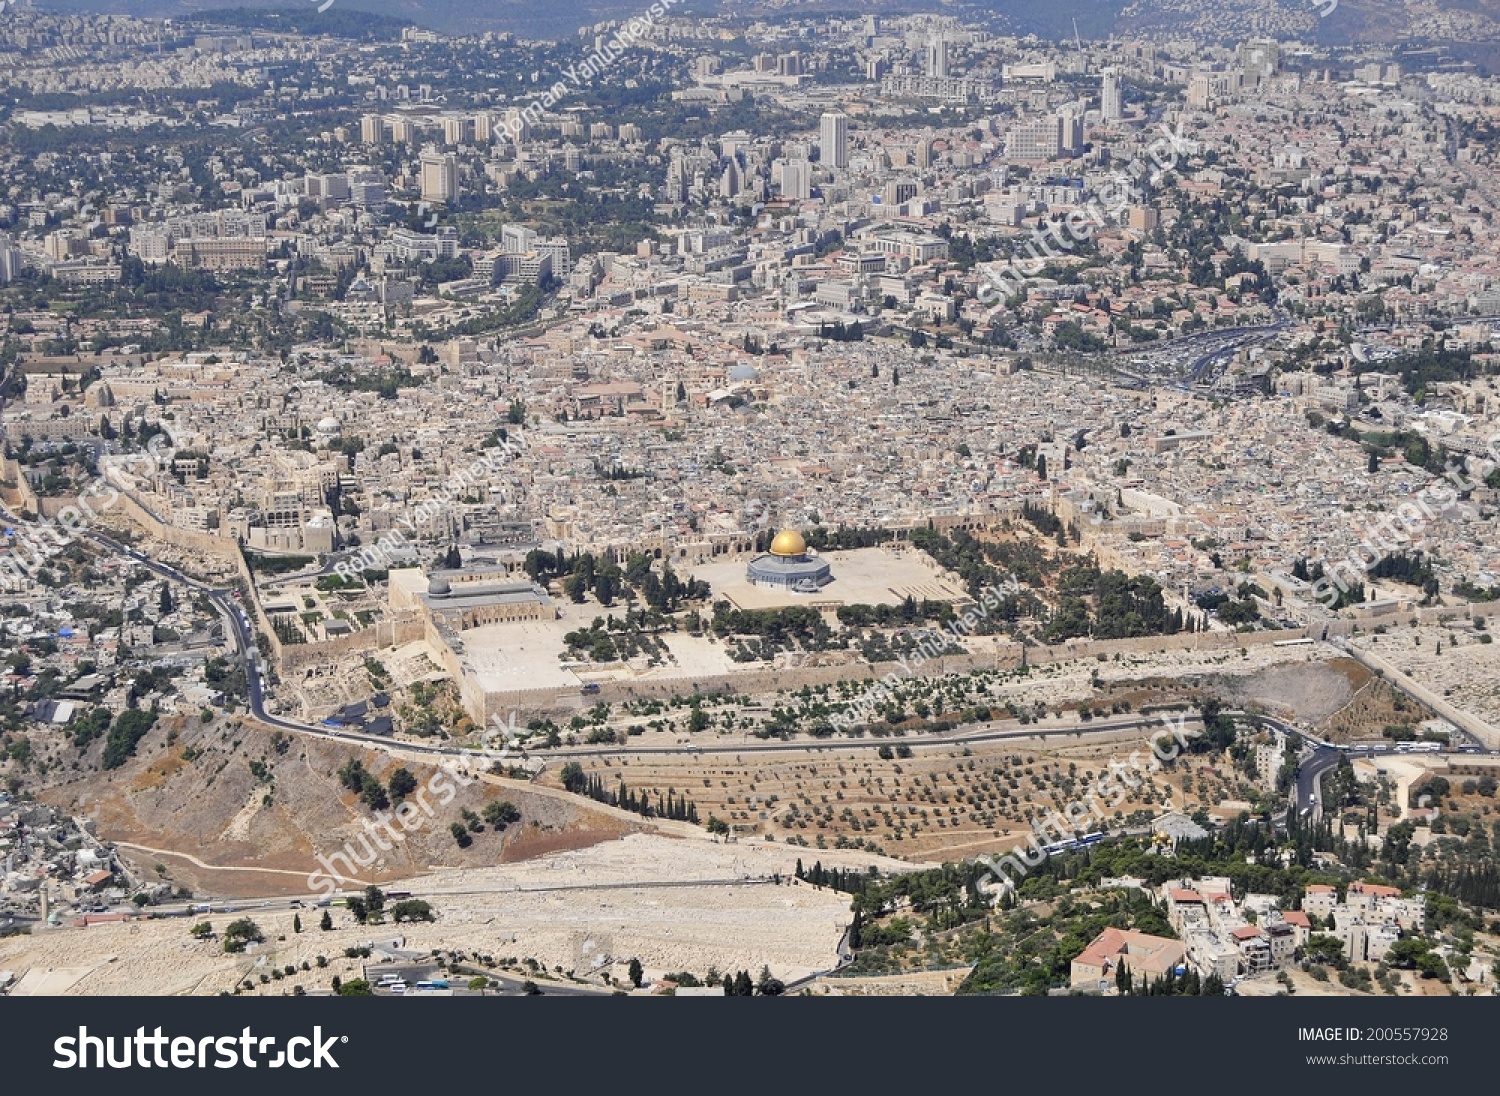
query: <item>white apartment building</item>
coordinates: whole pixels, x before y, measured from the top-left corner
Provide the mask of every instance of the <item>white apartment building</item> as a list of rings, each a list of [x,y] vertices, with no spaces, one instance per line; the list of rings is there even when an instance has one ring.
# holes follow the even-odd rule
[[[456,201],[460,195],[457,159],[453,153],[445,153],[429,148],[420,155],[420,194],[423,201],[431,203],[450,203]]]
[[[1006,155],[1010,160],[1038,161],[1055,159],[1060,156],[1062,149],[1062,126],[1060,117],[1056,115],[1047,116],[1018,123],[1011,128],[1007,136]]]
[[[826,112],[821,115],[819,149],[822,163],[831,169],[842,170],[848,167],[848,116],[840,112]]]

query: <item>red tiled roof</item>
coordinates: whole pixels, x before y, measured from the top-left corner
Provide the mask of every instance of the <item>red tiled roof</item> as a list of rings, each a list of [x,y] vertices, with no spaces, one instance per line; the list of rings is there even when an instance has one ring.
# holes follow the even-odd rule
[[[1074,961],[1103,969],[1114,964],[1121,955],[1126,956],[1125,962],[1135,971],[1162,973],[1181,959],[1182,949],[1179,941],[1111,927],[1104,929]]]
[[[1102,967],[1111,959],[1120,953],[1124,945],[1124,938],[1121,930],[1111,927],[1102,931],[1075,960]]]

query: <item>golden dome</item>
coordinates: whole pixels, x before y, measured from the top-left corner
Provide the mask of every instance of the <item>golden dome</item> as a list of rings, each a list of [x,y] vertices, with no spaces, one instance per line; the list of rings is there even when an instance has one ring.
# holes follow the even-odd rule
[[[806,541],[800,533],[791,529],[784,529],[776,535],[771,544],[769,550],[771,554],[782,557],[795,557],[805,555],[807,550]]]

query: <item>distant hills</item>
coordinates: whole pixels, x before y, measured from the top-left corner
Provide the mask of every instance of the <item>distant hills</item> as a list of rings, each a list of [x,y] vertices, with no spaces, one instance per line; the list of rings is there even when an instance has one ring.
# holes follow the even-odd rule
[[[1059,39],[1071,38],[1075,31],[1092,40],[1115,35],[1163,37],[1190,36],[1230,41],[1265,34],[1335,45],[1384,45],[1421,44],[1451,46],[1456,53],[1486,52],[1500,45],[1500,0],[956,0],[690,0],[693,8],[773,19],[779,14],[886,14],[930,10],[986,22],[999,32]],[[552,38],[572,37],[581,26],[629,16],[646,6],[646,0],[417,0],[336,0],[326,13],[316,11],[325,0],[244,0],[244,8],[271,22],[256,23],[241,15],[239,25],[292,25],[307,31],[322,30],[359,37],[395,36],[400,25],[413,24],[452,34],[507,30],[527,37]],[[38,6],[55,11],[89,11],[146,16],[182,18],[225,9],[224,0],[36,0]]]
[[[60,12],[90,11],[143,17],[185,19],[212,16],[215,20],[249,28],[292,27],[303,32],[322,32],[360,38],[397,37],[401,26],[416,25],[448,34],[474,34],[489,31],[508,31],[531,38],[572,38],[581,26],[629,16],[647,6],[645,0],[552,0],[546,4],[527,0],[336,0],[324,13],[317,10],[326,0],[309,0],[304,4],[292,4],[285,0],[245,0],[231,9],[221,0],[36,0],[37,8]],[[713,0],[699,0],[699,5],[711,7]],[[673,10],[687,10],[687,5],[678,5]]]

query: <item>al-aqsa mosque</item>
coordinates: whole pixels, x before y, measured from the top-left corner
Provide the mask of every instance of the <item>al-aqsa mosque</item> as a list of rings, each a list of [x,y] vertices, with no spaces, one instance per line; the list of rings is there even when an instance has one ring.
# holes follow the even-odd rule
[[[746,581],[754,586],[798,593],[814,593],[834,580],[827,561],[810,552],[803,536],[794,529],[783,529],[773,539],[767,553],[754,557],[747,566]]]

